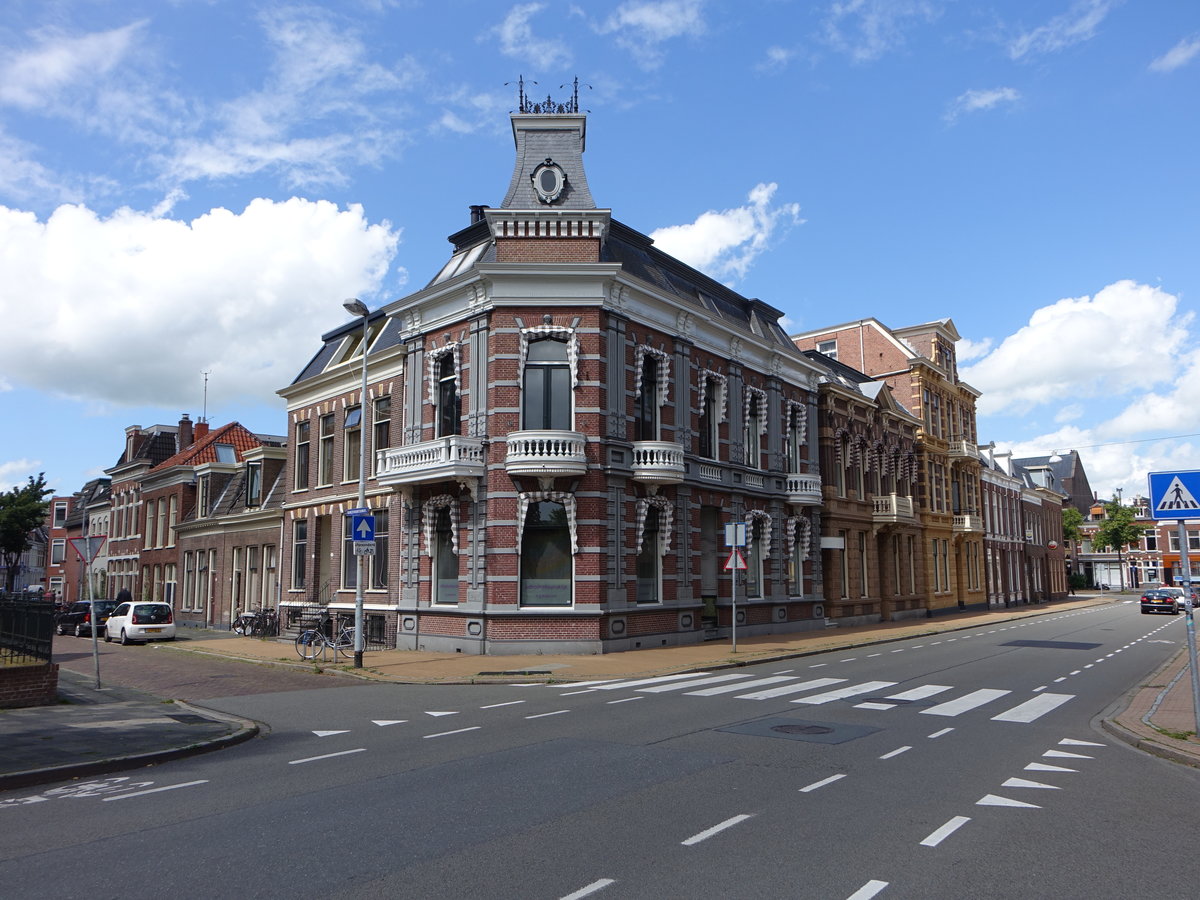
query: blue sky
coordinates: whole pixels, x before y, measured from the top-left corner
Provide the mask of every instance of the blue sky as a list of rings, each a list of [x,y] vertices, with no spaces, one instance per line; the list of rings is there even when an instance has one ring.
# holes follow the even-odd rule
[[[534,97],[565,97],[577,75],[589,115],[586,166],[595,201],[704,271],[783,310],[793,332],[872,316],[893,327],[952,317],[961,335],[960,370],[981,391],[980,440],[1031,455],[1078,447],[1096,490],[1145,493],[1145,471],[1200,468],[1200,352],[1197,348],[1200,244],[1200,5],[1172,0],[813,0],[631,0],[593,3],[364,0],[313,4],[222,0],[7,0],[0,36],[0,484],[6,487],[42,470],[66,494],[117,461],[125,428],[200,416],[208,371],[208,420],[275,434],[286,430],[279,390],[298,374],[323,332],[346,321],[340,300],[357,295],[373,308],[423,285],[447,258],[447,235],[467,225],[469,204],[500,204],[514,163],[509,115],[523,74]]]

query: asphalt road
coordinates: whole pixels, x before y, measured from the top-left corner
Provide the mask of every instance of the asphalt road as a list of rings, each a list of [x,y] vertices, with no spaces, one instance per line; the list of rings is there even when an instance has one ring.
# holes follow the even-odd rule
[[[939,898],[1191,898],[1198,894],[1195,837],[1200,831],[1200,773],[1140,753],[1098,731],[1093,720],[1184,641],[1182,619],[1139,616],[1136,604],[1121,604],[779,663],[670,679],[585,685],[400,686],[379,684],[227,695],[204,703],[264,722],[266,736],[229,750],[80,785],[0,794],[0,886],[18,897],[285,896],[464,898]]]

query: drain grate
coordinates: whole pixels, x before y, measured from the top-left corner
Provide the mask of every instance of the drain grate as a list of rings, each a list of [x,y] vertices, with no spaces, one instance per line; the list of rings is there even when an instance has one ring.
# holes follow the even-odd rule
[[[774,726],[770,730],[785,734],[818,735],[833,733],[834,729],[826,726],[805,724],[791,724]]]

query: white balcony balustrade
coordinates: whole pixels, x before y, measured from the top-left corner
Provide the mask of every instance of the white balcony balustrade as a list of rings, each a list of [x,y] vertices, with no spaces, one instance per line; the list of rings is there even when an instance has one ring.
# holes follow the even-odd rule
[[[822,485],[819,477],[815,475],[799,473],[792,473],[787,476],[786,488],[789,503],[807,506],[820,506],[822,502]]]
[[[984,529],[983,521],[981,516],[973,514],[956,514],[953,519],[953,531],[957,533],[982,533]]]
[[[582,433],[554,430],[511,432],[507,437],[506,468],[509,475],[523,475],[544,477],[579,476],[587,472],[586,437]]]
[[[890,524],[913,523],[915,519],[913,500],[909,497],[895,494],[873,496],[873,521],[878,524]]]
[[[411,484],[472,477],[482,477],[485,471],[483,440],[479,438],[454,435],[406,446],[383,449],[376,452],[376,478],[382,484]]]
[[[640,482],[661,484],[682,482],[685,472],[683,447],[680,443],[657,441],[636,441],[633,445],[633,479]]]

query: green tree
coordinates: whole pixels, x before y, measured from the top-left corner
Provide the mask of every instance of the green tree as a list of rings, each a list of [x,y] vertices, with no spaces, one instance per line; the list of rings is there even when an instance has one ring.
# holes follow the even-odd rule
[[[50,503],[46,498],[54,493],[53,489],[46,487],[44,473],[39,473],[37,478],[29,477],[28,484],[0,493],[0,559],[6,567],[5,591],[15,591],[21,556],[31,547],[30,534],[47,519]]]
[[[1083,520],[1083,515],[1078,509],[1072,506],[1065,506],[1062,510],[1062,535],[1068,551],[1070,562],[1070,583],[1071,593],[1083,580],[1083,575],[1077,571],[1077,544],[1082,539],[1081,527]]]
[[[1124,578],[1123,550],[1140,539],[1143,529],[1134,523],[1135,513],[1131,507],[1122,506],[1116,498],[1105,504],[1105,518],[1100,524],[1093,538],[1093,546],[1099,550],[1113,550],[1117,551],[1120,580],[1120,588],[1123,592],[1125,587]]]

